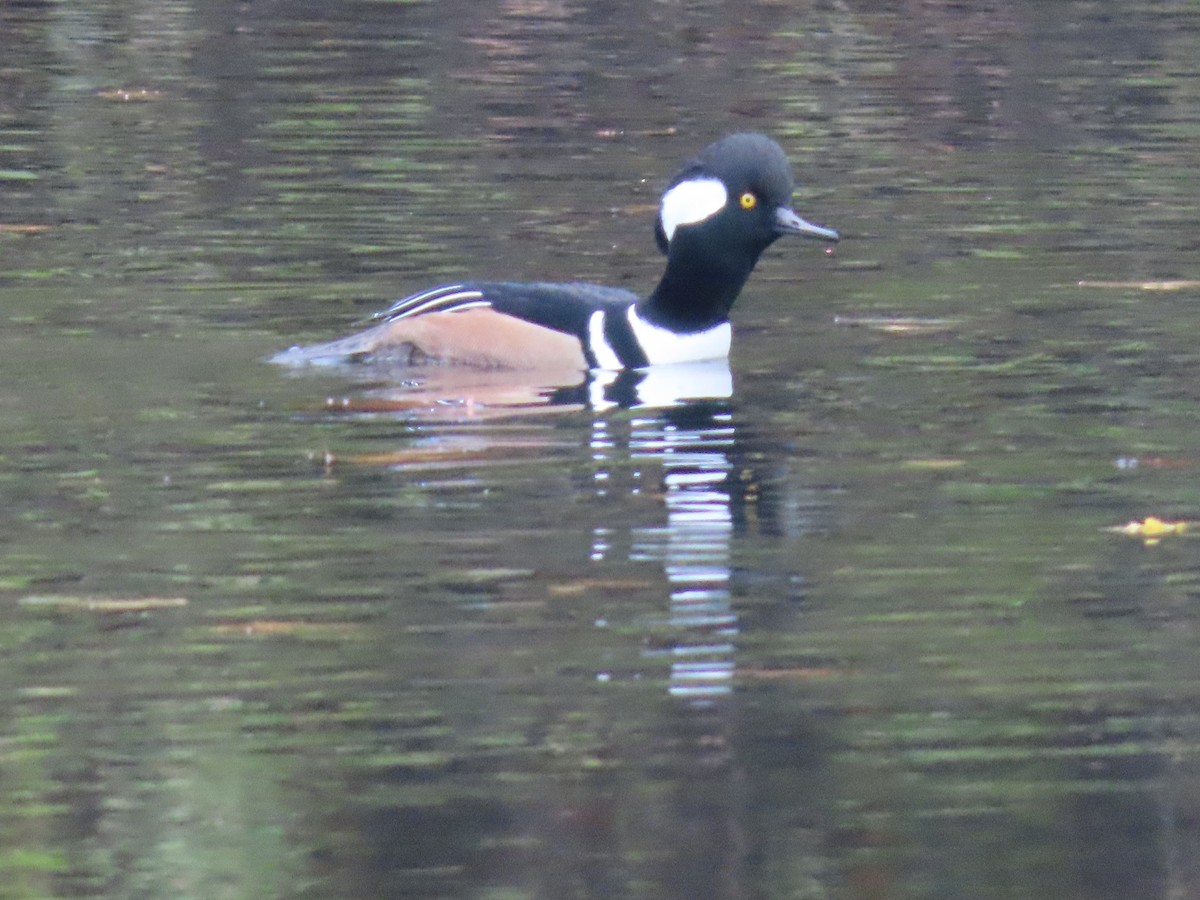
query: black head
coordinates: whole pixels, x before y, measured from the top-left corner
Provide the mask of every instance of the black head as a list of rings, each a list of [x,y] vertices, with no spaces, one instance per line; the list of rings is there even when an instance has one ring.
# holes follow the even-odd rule
[[[673,178],[662,198],[656,223],[656,242],[668,258],[666,271],[656,290],[642,305],[642,316],[650,321],[681,331],[700,331],[726,320],[728,312],[763,251],[782,235],[796,234],[833,241],[839,240],[837,232],[805,221],[790,206],[794,184],[787,158],[776,142],[758,133],[732,134],[708,146]]]
[[[787,157],[777,143],[763,134],[737,132],[711,144],[677,173],[665,190],[656,223],[656,240],[660,249],[669,255],[675,235],[702,237],[715,246],[734,246],[756,257],[780,236],[791,233],[835,241],[839,238],[835,231],[807,223],[790,209],[794,183]]]

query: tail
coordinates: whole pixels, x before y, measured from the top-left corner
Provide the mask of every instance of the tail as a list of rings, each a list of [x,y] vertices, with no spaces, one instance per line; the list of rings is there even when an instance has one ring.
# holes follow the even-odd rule
[[[388,325],[384,324],[344,338],[325,343],[302,346],[294,346],[270,357],[269,362],[284,366],[296,368],[310,366],[334,366],[369,361],[379,361],[385,356],[387,360],[407,363],[411,361],[412,350],[411,345],[405,349],[385,340]]]

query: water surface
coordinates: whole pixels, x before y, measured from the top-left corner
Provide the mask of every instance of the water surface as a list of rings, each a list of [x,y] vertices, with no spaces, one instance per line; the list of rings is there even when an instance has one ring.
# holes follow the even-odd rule
[[[1198,526],[1157,536],[1120,531],[1130,523],[1198,520],[1196,142],[1200,136],[1199,11],[1190,3],[1029,3],[999,7],[943,3],[680,3],[11,4],[0,8],[0,748],[0,863],[6,897],[1187,897],[1198,893]],[[773,133],[797,165],[799,211],[843,231],[837,251],[782,241],[765,257],[735,311],[735,355],[705,399],[635,404],[627,381],[583,383],[548,395],[528,379],[352,370],[292,374],[262,362],[282,346],[336,336],[403,293],[457,277],[584,279],[648,290],[660,271],[651,231],[656,196],[676,165],[716,135],[744,127]]]

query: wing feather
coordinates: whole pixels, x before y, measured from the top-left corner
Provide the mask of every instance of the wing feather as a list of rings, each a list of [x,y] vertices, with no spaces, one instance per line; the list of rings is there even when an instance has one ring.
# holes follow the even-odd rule
[[[387,309],[374,315],[372,319],[391,322],[432,312],[449,312],[467,309],[492,306],[490,302],[479,289],[459,284],[442,286],[408,296],[398,301]]]

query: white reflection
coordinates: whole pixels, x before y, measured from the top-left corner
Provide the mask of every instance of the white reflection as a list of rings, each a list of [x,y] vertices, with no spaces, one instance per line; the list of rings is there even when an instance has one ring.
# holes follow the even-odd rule
[[[621,493],[661,495],[667,524],[630,530],[629,560],[660,563],[669,585],[668,610],[660,620],[646,624],[671,636],[664,646],[647,651],[649,656],[671,660],[670,693],[686,698],[713,698],[731,692],[734,643],[739,628],[730,595],[730,546],[733,529],[730,489],[736,478],[729,457],[734,445],[734,422],[727,406],[734,385],[727,360],[657,366],[637,371],[592,371],[580,380],[580,373],[473,371],[453,367],[393,370],[372,365],[347,368],[371,386],[355,394],[326,404],[341,413],[408,417],[418,421],[473,422],[590,409],[593,413],[588,440],[594,467],[591,489],[598,499]],[[610,527],[597,527],[592,534],[590,560],[604,562],[620,537]],[[454,433],[439,436],[437,444],[422,446],[423,463],[443,448],[449,460],[461,461],[461,438]],[[645,475],[661,467],[661,483],[649,483]],[[403,465],[407,460],[400,455],[388,459]]]
[[[661,562],[670,588],[665,619],[646,624],[662,626],[670,635],[669,645],[646,651],[650,657],[670,660],[669,692],[674,696],[704,702],[731,693],[735,666],[733,658],[738,625],[730,594],[732,518],[730,503],[732,464],[728,456],[734,445],[733,420],[724,404],[697,404],[631,420],[628,449],[632,460],[653,460],[663,468],[661,483],[667,524],[632,530],[631,559]],[[672,366],[678,389],[689,381],[684,369],[692,370],[692,386],[732,383],[690,366]],[[592,433],[602,438],[591,446],[597,459],[606,459],[615,447],[607,427],[599,424]],[[593,539],[593,559],[601,558],[609,545],[607,529],[597,529]]]
[[[733,390],[732,376],[726,360],[711,360],[700,362],[658,366],[636,372],[603,370],[589,373],[589,404],[593,410],[602,411],[617,407],[658,409],[669,408],[693,400],[729,399]]]

